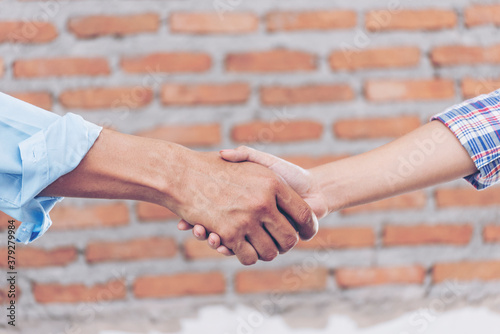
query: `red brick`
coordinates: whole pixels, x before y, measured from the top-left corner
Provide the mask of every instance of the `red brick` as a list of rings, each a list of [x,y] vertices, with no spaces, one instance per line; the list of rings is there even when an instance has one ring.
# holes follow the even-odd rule
[[[216,13],[173,13],[170,17],[170,26],[171,32],[176,33],[201,34],[235,34],[248,33],[256,31],[259,23],[258,18],[255,14],[249,13],[225,13],[223,19]]]
[[[281,158],[288,161],[301,167],[307,169],[315,167],[322,165],[342,159],[347,158],[349,155],[326,155],[320,156],[298,155],[292,156],[285,156]]]
[[[492,4],[490,5],[475,5],[468,7],[465,11],[465,23],[467,27],[472,27],[482,25],[493,24],[499,26],[500,24],[500,5],[496,4]]]
[[[61,94],[59,98],[60,103],[66,108],[71,109],[77,108],[84,109],[122,108],[133,109],[139,108],[148,105],[153,100],[154,94],[151,88],[139,87],[98,88],[93,88],[73,90],[66,91]]]
[[[420,266],[415,265],[413,266],[383,268],[370,268],[348,269],[338,269],[335,273],[336,280],[339,287],[346,289],[349,288],[357,288],[367,286],[371,286],[393,284],[422,284],[426,275],[425,269]]]
[[[370,80],[366,83],[365,90],[366,97],[369,101],[378,102],[403,101],[436,100],[445,99],[452,99],[455,95],[455,90],[453,80],[435,79],[431,79],[429,80]]]
[[[356,12],[348,10],[332,10],[328,11],[293,12],[273,12],[267,15],[267,29],[272,32],[281,31],[315,30],[325,30],[338,29],[355,28],[357,21],[357,16]]]
[[[442,263],[436,264],[433,268],[433,273],[432,277],[434,283],[440,283],[447,280],[470,281],[478,280],[479,281],[483,281],[500,280],[500,261],[485,261],[477,262],[463,261],[465,262],[451,263]]]
[[[8,93],[13,97],[41,108],[47,110],[52,110],[52,98],[51,94],[44,92],[18,92],[16,93]]]
[[[485,242],[491,243],[500,242],[500,226],[494,225],[489,225],[484,227],[483,232],[483,238]]]
[[[496,90],[500,88],[500,78],[496,79],[479,79],[465,78],[462,82],[462,94],[465,99],[469,99],[478,96],[482,94],[487,94]]]
[[[221,130],[219,124],[206,124],[204,125],[177,125],[163,126],[150,130],[137,133],[136,135],[173,142],[186,146],[213,146],[221,143]]]
[[[6,304],[10,302],[10,298],[8,298],[9,290],[9,288],[7,287],[0,287],[0,305]]]
[[[490,188],[482,191],[478,191],[472,188],[445,188],[436,190],[435,195],[436,203],[439,208],[462,207],[475,207],[494,206],[500,204],[500,188],[496,187],[494,188]]]
[[[319,84],[317,85],[311,85],[290,87],[284,86],[270,86],[262,87],[260,91],[262,104],[267,105],[282,105],[303,104],[326,103],[349,101],[354,99],[354,93],[351,87],[345,84]]]
[[[307,121],[285,121],[267,122],[259,121],[238,125],[234,127],[231,134],[231,138],[236,142],[242,143],[263,142],[288,142],[319,139],[321,137],[323,130],[322,124],[314,121]]]
[[[9,225],[9,221],[13,220],[15,221],[14,224],[16,228],[21,224],[20,222],[16,220],[4,213],[5,212],[0,211],[0,231],[6,230],[10,224]]]
[[[107,204],[82,207],[66,206],[56,206],[50,213],[53,223],[51,230],[59,230],[78,229],[104,227],[113,227],[127,225],[129,222],[129,214],[128,207],[122,203],[117,203],[113,204]]]
[[[136,210],[139,220],[144,222],[151,221],[170,220],[177,219],[181,219],[177,215],[168,209],[162,206],[147,202],[138,202],[136,206]]]
[[[10,216],[1,211],[0,212],[0,220],[3,224],[4,220],[5,222],[9,220],[14,220]]]
[[[286,50],[282,49],[278,49],[276,50],[259,52],[237,53],[229,54],[226,59],[226,67],[227,71],[234,72],[285,72],[308,71],[316,70],[316,57],[310,53],[299,51]]]
[[[326,289],[328,274],[328,270],[322,267],[314,268],[305,268],[298,266],[292,268],[269,270],[257,270],[237,272],[235,279],[235,291],[241,294],[256,293],[264,293],[268,292],[275,293],[293,293],[311,291],[322,291]]]
[[[48,250],[39,248],[23,246],[17,246],[15,255],[16,261],[16,266],[21,267],[38,267],[61,266],[65,266],[75,261],[78,255],[76,248],[71,246],[55,248]],[[7,248],[3,248],[0,252],[1,254],[6,255],[0,258],[0,267],[7,268]]]
[[[199,240],[190,238],[185,241],[183,246],[185,258],[189,260],[210,259],[222,259],[227,257],[219,253],[215,250],[209,247],[207,243]]]
[[[349,51],[339,51],[333,52],[329,59],[330,65],[333,70],[355,70],[381,68],[391,68],[414,67],[418,65],[420,61],[420,57],[421,53],[419,48],[415,47],[393,47],[391,48],[386,48],[363,50],[359,51],[355,50]]]
[[[122,36],[126,35],[158,31],[160,24],[160,18],[158,14],[149,13],[145,14],[122,16],[109,16],[101,15],[73,18],[69,20],[68,29],[79,38],[89,38],[110,35]]]
[[[301,241],[298,243],[297,248],[302,249],[335,249],[356,248],[373,247],[375,244],[375,235],[373,229],[368,227],[340,227],[338,228],[321,228],[313,239],[307,242]]]
[[[152,276],[146,276],[136,279],[133,288],[134,294],[136,298],[155,298],[176,297],[194,295],[210,295],[223,294],[225,291],[225,279],[223,274],[219,272],[210,272],[206,273],[185,273],[172,275]]]
[[[0,43],[8,42],[13,43],[46,43],[52,41],[57,38],[58,34],[56,27],[52,24],[48,22],[37,22],[9,21],[7,22],[0,22]]]
[[[456,226],[450,225],[431,225],[401,226],[391,225],[385,227],[384,230],[383,243],[387,246],[399,246],[414,245],[437,244],[466,245],[470,242],[474,228],[470,225],[460,225]]]
[[[113,261],[131,261],[143,259],[164,258],[170,258],[176,255],[177,247],[175,240],[173,238],[157,237],[153,237],[151,238],[146,238],[115,242],[111,241],[102,241],[89,243],[86,250],[86,259],[89,263]]]
[[[419,30],[437,30],[448,29],[456,27],[458,19],[456,13],[452,10],[428,9],[422,10],[399,10],[395,13],[391,13],[386,10],[377,10],[368,12],[365,17],[365,26],[368,31],[406,30],[412,31]]]
[[[228,84],[199,84],[195,85],[181,84],[165,84],[162,88],[161,96],[163,104],[168,105],[213,105],[236,104],[240,104],[244,103],[249,99],[251,91],[249,85],[245,83],[230,83]]]
[[[208,54],[200,53],[178,52],[176,53],[158,53],[145,56],[131,57],[126,57],[122,59],[121,66],[125,72],[132,73],[145,73],[166,72],[170,73],[189,72],[203,72],[208,71],[211,67],[211,58]]]
[[[16,286],[15,296],[11,296],[14,298],[10,298],[9,295],[12,292],[8,292],[10,291],[10,288],[7,286],[4,286],[0,287],[0,305],[4,305],[5,304],[10,303],[11,300],[19,300],[19,299],[21,292],[19,286]]]
[[[398,137],[418,128],[421,124],[419,117],[409,116],[399,116],[401,117],[383,118],[359,119],[338,120],[332,127],[336,137],[349,140],[360,139],[382,138],[389,137]]]
[[[93,286],[88,286],[81,284],[62,285],[57,283],[45,284],[34,284],[33,289],[34,298],[39,303],[45,304],[50,303],[72,303],[89,302],[100,303],[104,301],[121,300],[125,299],[126,295],[126,287],[124,281],[120,280],[116,280],[101,284],[97,284]]]
[[[481,64],[496,64],[500,63],[500,44],[490,47],[468,46],[457,45],[455,46],[449,46],[437,47],[431,51],[431,60],[435,66],[449,66],[458,65]]]
[[[107,59],[103,58],[53,58],[49,59],[41,59],[19,60],[15,61],[13,67],[15,78],[55,77],[74,76],[89,76],[108,75],[111,71]]]
[[[342,214],[352,214],[368,212],[379,211],[403,210],[420,209],[424,207],[426,203],[426,194],[422,191],[418,191],[382,200],[362,205],[352,207],[341,211]]]

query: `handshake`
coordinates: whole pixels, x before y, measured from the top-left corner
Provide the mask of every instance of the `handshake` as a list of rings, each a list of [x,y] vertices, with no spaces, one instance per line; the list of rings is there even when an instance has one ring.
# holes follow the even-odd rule
[[[176,171],[176,184],[170,184],[168,188],[178,190],[169,193],[169,203],[164,204],[184,219],[177,224],[180,230],[193,229],[193,233],[198,240],[207,240],[210,246],[226,256],[235,255],[243,265],[252,265],[259,260],[270,261],[293,248],[300,238],[309,241],[318,231],[318,219],[326,215],[328,211],[327,203],[311,173],[299,167],[274,156],[246,147],[241,147],[235,150],[223,150],[220,154],[186,151],[186,156],[180,158]],[[188,167],[182,162],[183,158],[189,159]]]
[[[94,145],[76,169],[60,178],[42,191],[39,195],[140,200],[158,204],[170,209],[183,219],[178,226],[181,230],[193,229],[194,235],[201,240],[207,240],[210,246],[225,255],[236,255],[242,264],[251,265],[260,260],[269,261],[293,248],[300,238],[307,240],[312,238],[318,230],[318,220],[330,213],[343,208],[374,201],[477,173],[476,165],[455,135],[441,122],[433,121],[387,144],[368,152],[306,170],[276,157],[247,147],[213,153],[197,152],[170,142],[121,134],[104,129]],[[423,157],[408,170],[408,161],[414,161],[416,154]],[[423,142],[428,153],[421,152]]]
[[[181,179],[192,181],[190,185],[186,183],[176,211],[183,219],[178,226],[181,230],[193,229],[194,235],[201,240],[207,239],[211,247],[226,255],[236,255],[242,264],[248,265],[253,264],[259,259],[269,261],[293,248],[300,237],[307,240],[314,236],[318,228],[317,220],[336,210],[378,200],[478,173],[476,165],[455,135],[441,122],[433,121],[387,144],[368,152],[306,170],[276,157],[247,147],[222,151],[218,154],[208,153],[194,153],[195,168],[180,171]],[[423,157],[415,162],[416,154]],[[426,153],[422,152],[422,145],[426,146]],[[190,189],[191,185],[197,185],[196,189]]]
[[[242,264],[250,265],[260,260],[271,261],[280,253],[285,253],[295,246],[299,238],[307,240],[312,238],[318,231],[318,219],[326,215],[329,209],[313,175],[306,170],[273,156],[245,147],[219,152],[198,152],[177,144],[161,140],[123,134],[105,128],[85,157],[74,170],[58,179],[43,190],[39,195],[47,197],[75,197],[138,200],[157,204],[169,209],[183,219],[178,225],[181,230],[193,229],[195,236],[201,240],[209,239],[210,246],[226,255],[236,255]]]

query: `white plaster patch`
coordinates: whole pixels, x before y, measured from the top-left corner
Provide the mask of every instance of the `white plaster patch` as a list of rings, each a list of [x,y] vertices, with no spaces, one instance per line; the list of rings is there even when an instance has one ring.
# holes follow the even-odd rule
[[[269,333],[278,334],[330,334],[334,333],[349,334],[440,334],[444,333],[465,334],[475,333],[488,334],[497,334],[500,327],[500,315],[485,308],[465,308],[451,311],[432,316],[418,311],[406,314],[398,318],[371,327],[361,328],[350,318],[344,315],[334,315],[330,316],[327,327],[322,329],[309,329],[305,328],[297,329],[290,328],[280,316],[265,317],[256,310],[243,306],[231,309],[222,306],[206,307],[200,310],[196,319],[187,319],[181,320],[182,330],[175,334],[265,334]],[[113,331],[105,330],[98,334],[170,334],[156,331],[134,332]]]

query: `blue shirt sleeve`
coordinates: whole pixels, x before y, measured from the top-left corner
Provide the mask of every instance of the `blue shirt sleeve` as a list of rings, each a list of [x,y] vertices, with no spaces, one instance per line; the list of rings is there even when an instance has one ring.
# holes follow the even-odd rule
[[[103,128],[84,120],[81,116],[69,113],[62,117],[11,97],[0,92],[0,210],[22,223],[16,233],[17,242],[28,243],[33,241],[45,233],[52,223],[48,213],[62,197],[47,197],[37,196],[41,191],[60,177],[76,168],[80,162],[90,149]]]

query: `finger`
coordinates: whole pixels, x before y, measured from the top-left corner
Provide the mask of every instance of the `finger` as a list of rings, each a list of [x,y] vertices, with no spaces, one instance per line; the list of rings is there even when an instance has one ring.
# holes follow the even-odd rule
[[[220,245],[221,247],[221,240],[219,235],[215,233],[210,233],[209,237],[208,238],[208,242],[209,246],[213,249],[217,249]]]
[[[267,231],[269,235],[273,238],[278,248],[280,254],[284,254],[293,248],[297,243],[299,239],[297,232],[290,222],[288,221],[286,217],[279,213],[269,222],[264,222],[264,227]]]
[[[199,225],[195,225],[193,229],[193,234],[197,240],[203,241],[207,239],[207,234],[206,230],[203,226]]]
[[[225,246],[219,246],[217,249],[218,252],[226,256],[233,256],[235,255],[234,252],[229,249]]]
[[[278,248],[271,236],[267,232],[264,228],[259,228],[254,231],[247,236],[248,241],[253,247],[256,251],[260,259],[267,262],[274,260],[278,256],[279,252]]]
[[[186,231],[189,230],[193,228],[193,225],[190,224],[184,220],[182,220],[178,223],[177,228],[182,231]]]
[[[264,166],[269,168],[274,164],[283,160],[274,156],[270,154],[258,151],[249,147],[241,146],[234,150],[223,150],[219,152],[222,158],[228,161],[235,162],[250,161]]]
[[[299,236],[304,240],[309,240],[314,237],[318,230],[318,220],[307,203],[294,191],[290,187],[283,183],[279,185],[277,195],[277,205],[288,217],[294,223],[295,227],[299,233]]]
[[[255,264],[258,260],[258,255],[256,251],[252,245],[248,242],[247,241],[243,241],[236,245],[233,249],[233,251],[241,263],[246,266]]]
[[[307,176],[308,172],[302,168],[287,161],[270,154],[256,150],[252,148],[244,146],[242,146],[234,150],[224,150],[220,152],[221,157],[226,160],[232,162],[239,162],[246,161],[256,163],[268,168],[274,172],[282,178],[298,192],[304,191],[305,192],[310,188],[309,179]]]

